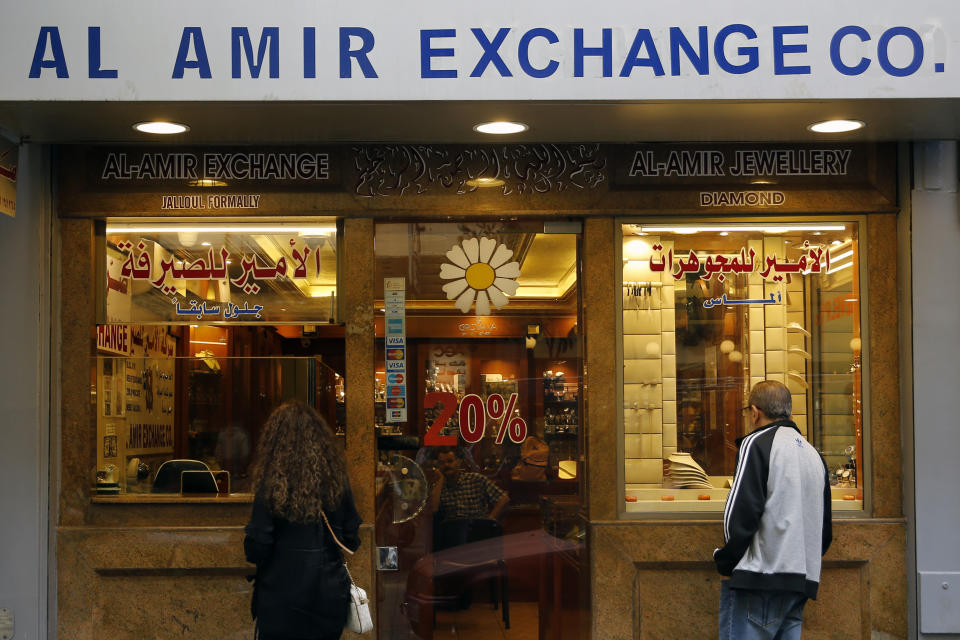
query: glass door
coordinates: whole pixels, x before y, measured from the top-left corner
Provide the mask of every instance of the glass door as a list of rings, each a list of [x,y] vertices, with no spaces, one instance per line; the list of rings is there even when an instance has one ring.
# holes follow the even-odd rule
[[[380,638],[564,638],[578,638],[585,597],[585,528],[581,519],[583,466],[582,337],[579,320],[578,233],[550,233],[550,224],[522,222],[428,223],[379,223],[375,236],[377,300],[376,424],[379,460],[377,465],[378,631]]]

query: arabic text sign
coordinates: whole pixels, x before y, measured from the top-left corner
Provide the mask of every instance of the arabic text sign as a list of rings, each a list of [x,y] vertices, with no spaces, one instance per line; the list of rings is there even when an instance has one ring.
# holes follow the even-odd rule
[[[148,281],[156,288],[167,294],[175,292],[178,287],[171,281],[182,280],[224,280],[228,279],[229,251],[223,246],[216,253],[212,247],[208,249],[205,256],[201,256],[192,261],[178,260],[172,255],[159,261],[159,275],[153,267],[148,247],[142,240],[137,244],[138,254],[133,253],[134,242],[126,241],[117,245],[121,251],[129,252],[126,260],[121,267],[121,276]],[[247,293],[259,293],[261,286],[255,281],[287,277],[288,265],[285,257],[281,256],[274,265],[263,265],[256,254],[241,256],[242,273],[229,281]],[[308,260],[311,250],[309,246],[302,249],[294,245],[295,240],[291,239],[293,258],[296,262],[291,275],[295,278],[307,278]],[[320,270],[320,252],[315,252],[316,271]]]
[[[174,0],[149,4],[107,0],[96,2],[49,0],[22,4],[0,24],[6,55],[0,78],[7,100],[232,101],[291,100],[580,100],[585,94],[595,100],[803,100],[911,97],[942,98],[960,95],[960,68],[949,58],[960,37],[960,17],[954,0],[916,0],[911,3],[808,0],[800,13],[787,5],[760,0],[720,3],[709,0],[687,0],[680,11],[674,3],[594,3],[586,13],[582,3],[566,0],[517,3],[493,0],[482,7],[424,0],[413,11],[408,4],[384,2],[318,4],[304,0],[273,3]]]
[[[651,255],[648,266],[652,272],[669,272],[675,280],[682,280],[686,274],[703,272],[701,279],[708,281],[716,275],[718,281],[723,282],[727,274],[744,274],[757,273],[765,280],[769,278],[776,282],[783,281],[783,273],[805,275],[830,271],[830,252],[820,245],[811,245],[810,241],[804,241],[801,246],[807,253],[801,255],[795,263],[785,259],[778,258],[776,254],[766,256],[762,262],[756,261],[757,255],[754,249],[741,248],[738,254],[731,255],[721,254],[708,256],[702,261],[695,251],[691,250],[687,258],[677,258],[675,269],[673,249],[669,249],[666,256],[662,255],[656,262]],[[663,248],[660,244],[653,244],[652,249],[661,253]]]
[[[186,322],[252,320],[267,320],[275,322],[325,322],[331,318],[336,284],[335,244],[324,227],[265,228],[247,225],[237,228],[174,226],[160,229],[112,231],[108,224],[107,237],[107,318],[116,323],[177,321]],[[165,298],[169,305],[164,308],[157,293]]]

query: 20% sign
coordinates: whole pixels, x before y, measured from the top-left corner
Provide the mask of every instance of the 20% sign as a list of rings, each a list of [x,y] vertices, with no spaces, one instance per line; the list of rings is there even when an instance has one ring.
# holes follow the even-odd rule
[[[519,415],[513,415],[516,408],[518,393],[512,393],[507,401],[501,394],[490,394],[485,401],[477,394],[467,394],[461,401],[458,408],[455,394],[447,392],[432,392],[425,395],[425,406],[441,404],[443,408],[425,434],[424,439],[424,446],[455,446],[459,443],[456,435],[441,435],[440,431],[455,412],[458,412],[460,437],[467,443],[475,443],[481,440],[484,435],[487,418],[500,421],[498,432],[496,438],[496,444],[502,444],[506,436],[514,443],[521,443],[527,438],[527,424]]]

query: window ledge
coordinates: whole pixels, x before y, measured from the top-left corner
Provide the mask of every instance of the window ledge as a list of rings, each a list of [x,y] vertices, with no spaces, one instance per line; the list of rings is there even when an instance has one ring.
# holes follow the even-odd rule
[[[106,495],[91,495],[91,502],[99,504],[248,504],[253,502],[254,495],[249,493],[240,493],[225,495],[192,495],[170,494],[143,494],[132,493],[128,494]]]

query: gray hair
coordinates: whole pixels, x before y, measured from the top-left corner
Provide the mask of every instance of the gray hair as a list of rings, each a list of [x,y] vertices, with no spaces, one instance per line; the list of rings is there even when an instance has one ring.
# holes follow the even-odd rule
[[[780,382],[772,380],[766,380],[755,384],[750,393],[748,404],[757,408],[768,418],[773,420],[790,418],[792,411],[792,399],[789,389]]]

